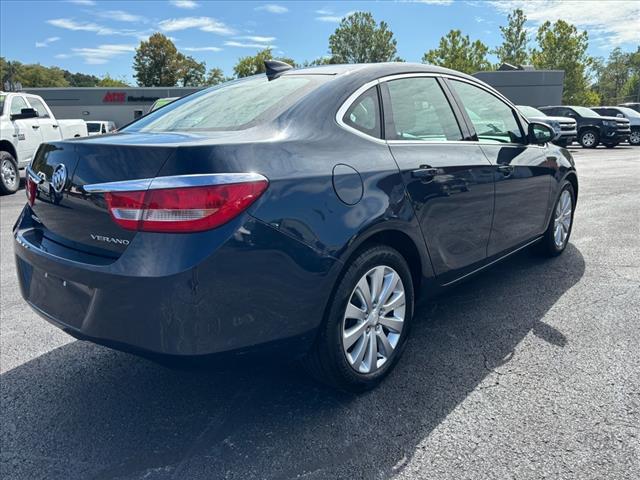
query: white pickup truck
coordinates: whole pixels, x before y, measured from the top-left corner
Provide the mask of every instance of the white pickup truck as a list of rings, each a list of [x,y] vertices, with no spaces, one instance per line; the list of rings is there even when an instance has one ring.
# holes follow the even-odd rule
[[[36,95],[20,92],[5,93],[0,91],[0,194],[11,194],[18,190],[20,182],[19,169],[25,168],[29,164],[41,143],[55,141],[70,138],[88,136],[87,127],[84,120],[57,120],[42,98]]]

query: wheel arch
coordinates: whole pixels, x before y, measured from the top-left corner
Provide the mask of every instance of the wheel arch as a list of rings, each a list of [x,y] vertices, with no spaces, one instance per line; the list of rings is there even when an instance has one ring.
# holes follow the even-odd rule
[[[10,142],[6,140],[0,140],[0,151],[4,151],[10,153],[16,161],[17,162],[19,161],[17,156],[17,152],[13,144]]]
[[[564,180],[565,180],[569,181],[572,185],[574,192],[575,198],[575,202],[577,202],[578,196],[579,187],[577,175],[575,171],[571,171],[565,175]],[[575,209],[575,204],[574,207]]]

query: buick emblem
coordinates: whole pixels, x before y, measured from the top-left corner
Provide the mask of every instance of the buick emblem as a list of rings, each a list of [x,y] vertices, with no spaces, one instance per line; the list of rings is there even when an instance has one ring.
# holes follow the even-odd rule
[[[67,178],[67,171],[65,165],[61,163],[56,166],[53,172],[51,180],[51,185],[55,192],[61,193],[64,188],[66,184]]]

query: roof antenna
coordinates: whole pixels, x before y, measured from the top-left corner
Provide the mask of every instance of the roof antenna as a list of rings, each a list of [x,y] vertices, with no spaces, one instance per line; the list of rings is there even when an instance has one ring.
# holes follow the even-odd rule
[[[266,74],[269,81],[276,79],[286,71],[294,68],[289,64],[281,61],[275,60],[265,60],[264,63],[266,70]]]

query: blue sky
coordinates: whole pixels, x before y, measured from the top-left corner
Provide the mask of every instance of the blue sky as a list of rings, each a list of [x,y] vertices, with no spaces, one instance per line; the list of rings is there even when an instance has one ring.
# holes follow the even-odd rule
[[[275,54],[291,57],[300,62],[328,55],[328,38],[345,14],[358,10],[372,11],[377,21],[386,20],[398,40],[398,54],[407,61],[419,61],[426,50],[437,46],[439,38],[453,28],[459,28],[473,39],[480,39],[491,47],[500,43],[498,26],[506,23],[506,14],[516,7],[523,8],[529,19],[528,26],[533,33],[537,25],[546,20],[565,19],[588,31],[591,39],[590,54],[605,57],[613,47],[619,46],[628,51],[635,50],[640,43],[640,1],[585,1],[529,0],[487,1],[443,0],[356,2],[309,1],[239,2],[192,0],[168,0],[120,1],[102,0],[22,1],[2,0],[0,4],[0,54],[8,59],[53,66],[98,75],[108,74],[133,82],[131,66],[135,47],[152,32],[160,31],[172,38],[180,51],[206,63],[208,68],[221,67],[229,76],[238,57],[252,54],[266,46],[272,46]]]

